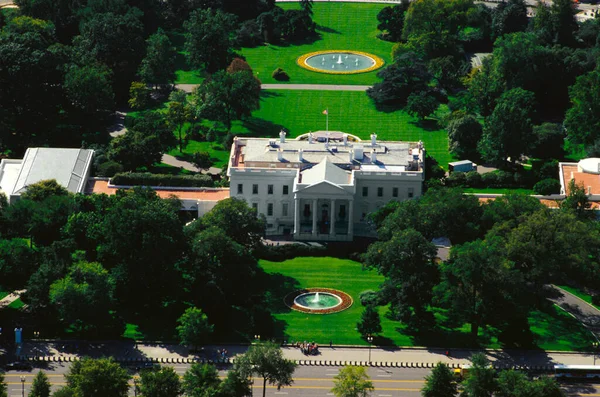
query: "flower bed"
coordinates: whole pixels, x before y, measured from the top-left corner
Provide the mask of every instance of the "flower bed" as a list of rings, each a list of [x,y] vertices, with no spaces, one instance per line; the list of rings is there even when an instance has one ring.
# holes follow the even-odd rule
[[[288,294],[284,299],[285,304],[292,309],[300,312],[314,314],[330,314],[340,312],[350,307],[353,303],[352,297],[345,292],[333,289],[325,288],[307,288],[305,289],[297,290]],[[317,292],[323,292],[332,294],[340,298],[342,303],[332,308],[315,310],[299,306],[295,302],[295,298],[300,295],[308,293],[314,293]]]
[[[301,56],[297,59],[297,64],[301,67],[308,70],[321,73],[330,74],[356,74],[370,72],[374,70],[378,69],[383,66],[385,62],[382,59],[375,55],[363,52],[350,50],[330,50],[326,51],[320,51],[308,53]],[[311,57],[321,55],[329,54],[334,53],[344,53],[360,55],[366,57],[370,58],[374,61],[373,65],[367,68],[359,70],[347,71],[338,71],[336,70],[332,71],[320,69],[314,67],[307,64],[306,60]]]

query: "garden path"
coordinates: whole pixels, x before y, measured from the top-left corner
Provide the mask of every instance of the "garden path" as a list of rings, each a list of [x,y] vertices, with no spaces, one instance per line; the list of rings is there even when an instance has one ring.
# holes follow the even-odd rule
[[[25,290],[16,290],[18,291],[13,291],[13,292],[2,299],[0,301],[0,309],[1,309],[9,305],[13,302],[20,298],[21,294],[22,294],[27,291]]]
[[[558,286],[554,285],[550,286],[556,293],[556,297],[551,297],[550,300],[577,319],[593,333],[597,339],[600,334],[600,310],[594,306]]]

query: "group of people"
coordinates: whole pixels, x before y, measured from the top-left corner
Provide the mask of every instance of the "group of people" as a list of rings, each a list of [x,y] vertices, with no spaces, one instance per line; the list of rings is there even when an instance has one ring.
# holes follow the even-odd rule
[[[319,354],[319,345],[314,342],[308,342],[304,341],[303,343],[297,342],[296,345],[300,349],[303,354],[308,355],[315,355]]]
[[[217,352],[217,356],[223,359],[227,358],[228,352],[226,349],[221,349],[223,350],[218,349]]]

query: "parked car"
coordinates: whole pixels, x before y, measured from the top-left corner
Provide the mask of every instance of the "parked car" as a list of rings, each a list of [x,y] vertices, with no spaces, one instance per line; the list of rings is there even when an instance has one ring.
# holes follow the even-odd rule
[[[16,362],[9,363],[4,366],[7,371],[11,370],[20,371],[31,371],[33,368],[31,364],[27,362],[20,361]]]

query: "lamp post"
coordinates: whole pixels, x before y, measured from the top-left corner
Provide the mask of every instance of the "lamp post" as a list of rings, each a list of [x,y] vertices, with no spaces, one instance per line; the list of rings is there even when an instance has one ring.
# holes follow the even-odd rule
[[[597,341],[592,343],[593,349],[593,353],[594,365],[596,365],[596,356],[600,346],[600,343]]]
[[[369,344],[369,358],[368,362],[371,363],[371,348],[373,340],[373,336],[370,334],[367,335],[367,340]]]
[[[22,385],[22,397],[25,397],[25,392],[24,387],[26,379],[25,376],[21,376],[20,378]]]
[[[255,340],[258,342],[260,342],[260,336],[261,335],[257,334],[255,335],[254,336]]]
[[[134,396],[137,396],[137,394],[139,386],[139,378],[136,377],[135,376],[133,380],[134,384]]]
[[[33,333],[34,335],[34,339],[39,339],[40,336],[40,332],[39,331],[35,331]]]

